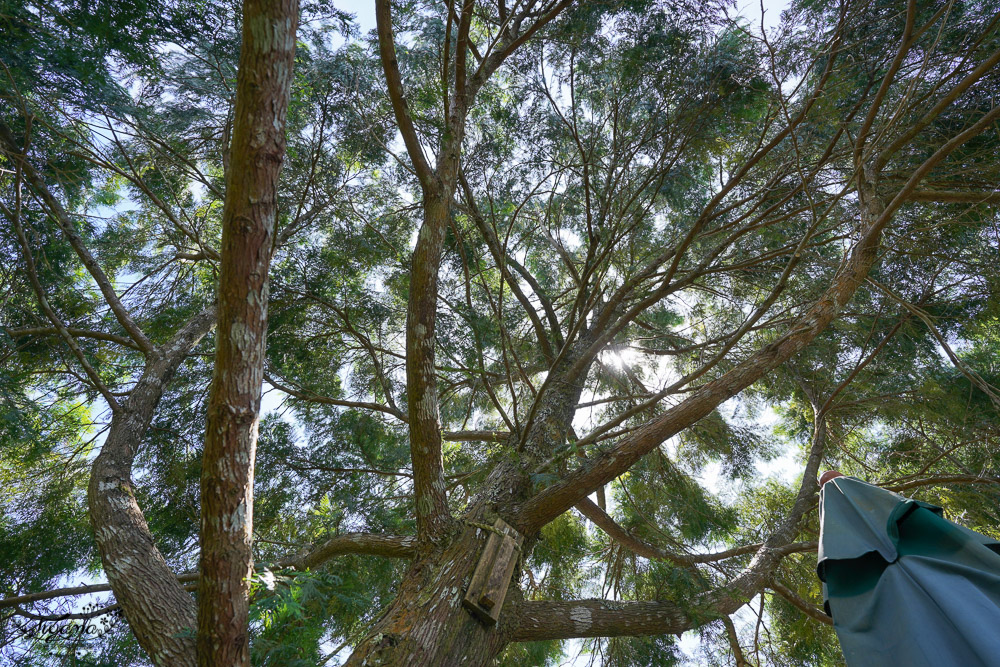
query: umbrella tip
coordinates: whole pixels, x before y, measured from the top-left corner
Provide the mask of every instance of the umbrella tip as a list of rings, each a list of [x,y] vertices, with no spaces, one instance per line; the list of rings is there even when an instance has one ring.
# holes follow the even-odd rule
[[[834,470],[828,470],[822,474],[819,481],[821,487],[829,481],[838,477],[844,476],[841,472]]]

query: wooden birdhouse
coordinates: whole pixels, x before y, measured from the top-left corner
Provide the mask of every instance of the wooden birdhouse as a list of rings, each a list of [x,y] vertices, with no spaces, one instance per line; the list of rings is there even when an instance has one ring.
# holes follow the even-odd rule
[[[476,616],[487,625],[496,624],[514,572],[524,538],[510,525],[498,518],[495,522],[474,572],[462,604]]]

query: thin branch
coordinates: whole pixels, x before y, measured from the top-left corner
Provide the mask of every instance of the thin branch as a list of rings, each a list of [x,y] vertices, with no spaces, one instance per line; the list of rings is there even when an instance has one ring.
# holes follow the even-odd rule
[[[385,73],[388,92],[398,127],[420,183],[425,190],[436,190],[439,186],[437,178],[423,153],[404,94],[398,62],[396,56],[391,12],[389,0],[376,0],[376,20],[379,43],[380,59]]]
[[[139,350],[135,342],[128,338],[103,332],[71,327],[66,327],[66,330],[74,337],[79,337],[90,338],[112,342],[134,349]],[[5,328],[6,333],[12,337],[33,336],[59,335],[60,331],[55,327],[26,327],[22,328]]]
[[[0,121],[0,143],[4,148],[4,152],[17,162],[27,181],[45,204],[57,224],[98,286],[116,318],[139,348],[148,355],[154,349],[152,344],[129,314],[115,292],[110,280],[101,268],[77,232],[67,212],[57,198],[53,195],[44,181],[25,156],[19,150],[12,133],[7,125]]]
[[[809,617],[826,625],[833,626],[833,619],[820,609],[804,600],[790,589],[785,586],[777,580],[773,580],[767,586]]]
[[[869,277],[868,282],[877,288],[887,296],[918,318],[924,323],[955,366],[970,382],[986,394],[996,408],[1000,409],[1000,395],[997,389],[985,380],[977,373],[966,365],[954,351],[934,323],[930,315],[922,309],[908,302],[888,287]]]
[[[444,431],[442,434],[443,439],[447,441],[464,442],[472,442],[476,441],[497,443],[506,441],[510,438],[510,433],[505,431],[479,430],[461,431]]]
[[[741,648],[737,632],[732,620],[729,616],[723,616],[721,620],[725,628],[730,647],[732,651],[736,667],[746,667],[746,661]]]
[[[37,274],[31,249],[21,224],[18,210],[12,211],[0,202],[0,207],[13,226],[20,245],[27,270],[27,275],[40,307],[79,362],[87,376],[108,404],[113,413],[120,413],[122,408],[113,394],[90,363],[74,338],[49,303]],[[16,191],[21,192],[19,186]],[[18,205],[20,200],[18,195]]]
[[[287,383],[279,380],[272,374],[265,372],[263,377],[267,383],[279,390],[297,399],[304,401],[350,408],[371,410],[391,415],[406,423],[408,420],[405,413],[396,408],[372,402],[336,399],[320,395],[308,390],[294,388]]]
[[[980,204],[1000,204],[1000,192],[996,191],[970,190],[966,191],[960,190],[943,190],[923,189],[912,192],[909,197],[911,201],[935,203],[957,203]]]
[[[358,554],[397,558],[412,558],[416,552],[416,539],[408,536],[391,536],[363,533],[348,533],[334,537],[299,554],[280,559],[270,566],[274,568],[315,569],[334,557],[349,554]],[[111,591],[111,585],[106,583],[59,588],[40,592],[23,594],[0,599],[0,609],[56,598],[107,592]],[[177,581],[183,583],[195,582],[198,578],[198,572],[187,572],[176,576]]]
[[[934,476],[911,480],[899,483],[879,485],[883,488],[890,491],[899,492],[914,488],[926,486],[944,486],[954,484],[996,484],[1000,485],[1000,477],[987,477],[971,475],[938,475]]]
[[[586,517],[592,521],[614,540],[634,553],[645,558],[668,560],[680,565],[691,565],[718,561],[757,552],[764,543],[751,544],[713,553],[695,554],[672,552],[644,541],[628,532],[603,510],[588,498],[584,498],[575,507]],[[780,552],[785,555],[805,551],[816,551],[817,542],[797,542],[781,547]]]

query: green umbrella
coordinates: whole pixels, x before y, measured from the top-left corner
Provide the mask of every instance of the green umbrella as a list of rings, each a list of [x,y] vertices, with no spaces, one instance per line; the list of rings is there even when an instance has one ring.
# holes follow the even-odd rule
[[[943,519],[941,507],[903,497],[851,477],[839,476],[823,484],[820,497],[820,535],[817,572],[824,585],[824,598],[849,667],[968,667],[1000,665],[1000,542]]]

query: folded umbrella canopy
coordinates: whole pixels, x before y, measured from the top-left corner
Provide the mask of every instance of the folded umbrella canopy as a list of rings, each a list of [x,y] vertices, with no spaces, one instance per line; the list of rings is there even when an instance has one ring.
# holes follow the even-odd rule
[[[823,484],[820,497],[821,528],[818,557],[818,576],[824,583],[824,599],[849,667],[968,667],[1000,665],[1000,542],[943,519],[941,507],[903,497],[850,477],[839,476]]]

